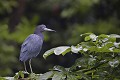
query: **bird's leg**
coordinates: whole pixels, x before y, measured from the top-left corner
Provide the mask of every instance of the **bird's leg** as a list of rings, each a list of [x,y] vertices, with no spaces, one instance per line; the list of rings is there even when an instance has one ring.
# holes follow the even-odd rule
[[[29,64],[31,72],[32,73],[33,73],[31,63],[31,59],[29,60]]]
[[[24,64],[25,72],[27,72],[25,61],[24,60]]]

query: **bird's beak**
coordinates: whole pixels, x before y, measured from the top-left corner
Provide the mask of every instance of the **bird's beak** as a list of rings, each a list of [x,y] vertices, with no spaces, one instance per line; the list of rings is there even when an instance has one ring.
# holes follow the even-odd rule
[[[52,31],[57,32],[55,30],[49,29],[48,28],[44,28],[45,31]]]

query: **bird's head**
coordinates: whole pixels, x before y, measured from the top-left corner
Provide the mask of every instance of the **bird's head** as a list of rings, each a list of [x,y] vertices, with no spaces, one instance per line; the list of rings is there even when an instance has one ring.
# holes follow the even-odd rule
[[[54,32],[56,31],[48,28],[43,24],[42,25],[38,25],[35,31],[36,33],[36,31],[39,32],[50,31],[54,31]]]

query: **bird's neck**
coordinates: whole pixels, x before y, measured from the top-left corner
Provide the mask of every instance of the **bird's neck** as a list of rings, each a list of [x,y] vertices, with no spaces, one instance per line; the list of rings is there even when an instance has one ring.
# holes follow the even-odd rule
[[[44,39],[44,37],[42,33],[43,32],[35,32],[33,33],[39,36],[43,39]]]

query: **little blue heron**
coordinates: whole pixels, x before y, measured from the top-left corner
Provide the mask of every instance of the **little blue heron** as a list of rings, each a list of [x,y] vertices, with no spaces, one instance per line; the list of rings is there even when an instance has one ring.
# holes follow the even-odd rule
[[[42,33],[42,32],[47,31],[56,31],[51,29],[46,28],[46,26],[42,24],[43,25],[38,25],[35,30],[34,33],[35,34],[30,34],[25,40],[21,46],[20,57],[19,56],[20,61],[23,61],[24,63],[25,72],[27,72],[26,66],[25,62],[28,60],[29,60],[29,64],[31,72],[32,73],[33,73],[31,64],[31,60],[34,56],[35,57],[40,53],[42,46],[44,38],[43,34]]]

